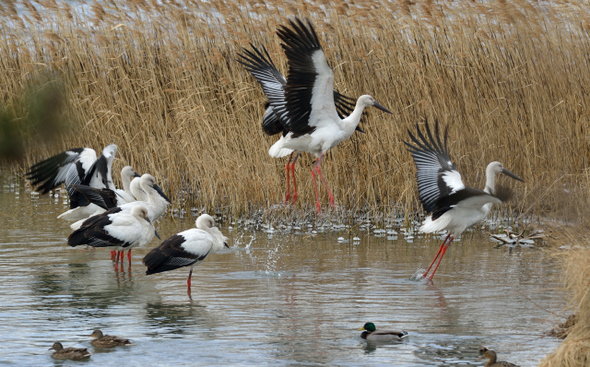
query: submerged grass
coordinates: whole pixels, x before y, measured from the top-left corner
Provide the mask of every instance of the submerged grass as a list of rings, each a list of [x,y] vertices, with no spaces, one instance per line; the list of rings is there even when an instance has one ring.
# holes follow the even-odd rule
[[[376,110],[368,110],[362,126],[368,134],[357,134],[330,152],[323,165],[324,173],[333,190],[340,211],[389,213],[415,211],[418,207],[413,161],[401,142],[416,122],[435,118],[450,126],[450,152],[469,186],[483,187],[486,163],[496,159],[528,182],[514,186],[517,194],[510,210],[530,214],[555,214],[566,219],[576,218],[576,204],[588,193],[589,122],[588,89],[590,78],[588,67],[590,16],[584,2],[458,2],[448,3],[371,0],[349,2],[246,1],[240,5],[222,1],[92,1],[80,6],[51,0],[3,2],[0,6],[0,100],[19,118],[29,114],[21,97],[30,86],[49,77],[61,86],[65,97],[63,116],[72,128],[51,143],[31,145],[20,168],[67,148],[89,145],[98,151],[111,142],[120,146],[114,169],[130,164],[139,171],[153,173],[178,205],[204,207],[237,216],[262,209],[273,215],[283,215],[284,209],[272,207],[284,200],[284,161],[270,158],[266,151],[277,138],[264,136],[260,128],[264,98],[260,87],[235,60],[237,52],[250,43],[265,45],[280,69],[286,72],[284,56],[274,30],[292,15],[311,18],[335,74],[336,89],[350,96],[370,94],[395,113],[389,116]],[[314,196],[309,169],[312,159],[306,155],[297,168],[300,195],[298,206],[313,212]]]

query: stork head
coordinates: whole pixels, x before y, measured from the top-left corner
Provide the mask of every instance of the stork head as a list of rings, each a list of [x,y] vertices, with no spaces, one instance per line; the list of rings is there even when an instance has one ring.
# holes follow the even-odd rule
[[[208,229],[214,227],[214,220],[210,215],[206,214],[203,214],[197,218],[196,223],[196,227],[199,229],[207,230]]]
[[[108,159],[112,160],[114,157],[117,151],[117,145],[113,144],[109,144],[111,145],[107,145],[103,150],[102,155],[103,155]]]
[[[207,232],[214,238],[214,242],[212,247],[212,251],[215,252],[221,251],[224,247],[229,249],[229,245],[227,244],[228,238],[222,234],[218,228],[214,226],[215,223],[213,218],[207,214],[203,214],[197,218],[196,223],[196,228],[204,230]]]
[[[144,173],[141,177],[141,182],[140,180],[139,184],[143,190],[147,193],[150,188],[154,189],[162,197],[168,202],[170,203],[171,202],[166,195],[162,189],[156,184],[156,180],[153,176],[148,173]]]
[[[506,169],[500,162],[496,161],[489,163],[486,170],[490,175],[500,174],[504,174],[512,178],[522,182],[526,182],[524,180]]]
[[[147,221],[151,223],[148,216],[148,210],[142,205],[136,205],[138,206],[134,206],[131,211],[131,215],[144,219]]]
[[[372,106],[377,108],[387,113],[388,113],[392,114],[393,113],[376,101],[372,96],[368,95],[362,95],[358,100],[357,104],[361,104],[364,107]]]
[[[125,166],[121,171],[121,177],[130,180],[134,177],[139,177],[140,175],[130,166]]]

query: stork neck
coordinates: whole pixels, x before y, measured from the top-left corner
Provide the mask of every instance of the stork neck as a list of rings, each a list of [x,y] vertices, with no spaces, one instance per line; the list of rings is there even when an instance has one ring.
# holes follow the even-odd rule
[[[157,199],[159,196],[155,189],[152,187],[147,186],[149,185],[143,185],[145,186],[141,186],[144,192],[146,193],[147,197],[147,202],[154,203],[158,200]]]
[[[358,99],[353,112],[349,116],[342,120],[345,129],[350,130],[350,135],[352,134],[358,125],[362,116],[363,111],[366,106]]]
[[[495,195],[495,172],[488,166],[486,170],[486,186],[484,190],[487,194]]]
[[[123,176],[122,181],[123,186],[123,190],[128,193],[132,193],[131,190],[130,185],[130,181],[131,181],[128,176]]]
[[[112,177],[111,170],[114,158],[114,155],[110,155],[107,159],[107,185],[109,189],[114,190],[115,190],[115,186],[114,186]]]

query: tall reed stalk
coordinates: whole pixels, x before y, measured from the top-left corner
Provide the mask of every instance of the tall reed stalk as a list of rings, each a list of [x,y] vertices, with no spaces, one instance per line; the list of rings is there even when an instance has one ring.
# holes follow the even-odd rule
[[[263,135],[260,126],[265,98],[259,86],[236,61],[236,54],[250,43],[266,46],[277,65],[286,73],[285,58],[274,30],[291,16],[309,17],[316,27],[330,64],[334,67],[336,88],[350,97],[369,93],[394,112],[393,116],[369,110],[361,125],[368,134],[357,134],[331,151],[322,166],[341,209],[391,213],[395,210],[413,211],[418,208],[413,161],[401,142],[416,122],[435,118],[450,126],[450,151],[467,184],[483,188],[485,164],[496,159],[528,182],[515,188],[514,208],[521,213],[572,215],[572,205],[588,191],[589,124],[590,112],[588,102],[590,38],[590,16],[582,0],[561,6],[522,0],[482,2],[421,2],[365,0],[351,2],[329,1],[246,1],[240,5],[224,1],[89,1],[85,6],[51,0],[3,2],[0,7],[0,98],[16,117],[28,116],[22,96],[41,79],[59,86],[64,96],[63,117],[70,128],[55,141],[28,147],[26,165],[70,147],[87,146],[100,150],[105,144],[116,143],[119,147],[115,170],[127,164],[156,176],[176,203],[222,210],[231,215],[246,214],[281,203],[285,194],[284,161],[270,158],[266,152],[276,138]],[[313,188],[309,171],[312,159],[304,156],[297,168],[300,206],[313,211]]]

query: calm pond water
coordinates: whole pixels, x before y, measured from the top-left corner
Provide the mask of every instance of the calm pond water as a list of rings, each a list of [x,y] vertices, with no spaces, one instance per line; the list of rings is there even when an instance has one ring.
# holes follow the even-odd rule
[[[66,207],[62,198],[32,197],[27,189],[3,176],[0,197],[0,364],[20,366],[89,365],[168,366],[280,366],[303,365],[356,366],[361,365],[432,366],[482,366],[485,362],[476,357],[481,344],[497,350],[501,359],[532,367],[558,344],[557,340],[542,334],[553,327],[564,306],[564,295],[559,289],[557,265],[535,248],[514,249],[499,248],[481,232],[470,232],[451,246],[433,282],[409,280],[417,270],[426,268],[438,248],[438,238],[405,238],[400,228],[389,228],[400,233],[395,240],[393,234],[374,230],[352,233],[359,241],[338,241],[338,237],[350,238],[347,230],[304,228],[285,231],[252,230],[244,226],[220,227],[230,238],[231,251],[212,255],[194,270],[192,300],[186,295],[187,268],[147,277],[140,259],[158,243],[156,238],[147,248],[134,250],[132,267],[116,274],[107,250],[70,249],[65,243],[70,231],[66,222],[55,219]],[[374,344],[363,341],[358,330],[367,321],[375,322],[378,328],[401,328],[411,335],[401,343]],[[67,346],[87,347],[94,353],[88,362],[53,361],[48,350],[55,340]],[[131,339],[136,345],[107,351],[93,350],[89,336],[94,328]],[[156,224],[162,239],[194,225],[194,218],[181,219],[168,217]]]

